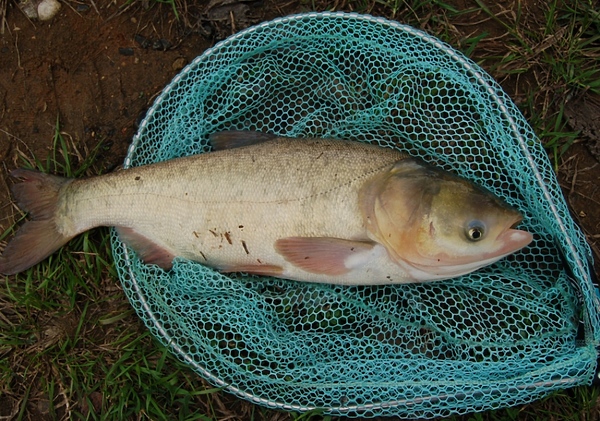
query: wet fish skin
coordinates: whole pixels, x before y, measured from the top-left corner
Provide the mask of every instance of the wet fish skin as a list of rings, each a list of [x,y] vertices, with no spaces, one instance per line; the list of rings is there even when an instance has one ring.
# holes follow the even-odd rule
[[[234,148],[138,167],[87,179],[69,180],[25,170],[15,170],[13,175],[23,180],[12,189],[19,207],[30,212],[32,220],[26,223],[0,256],[0,273],[10,274],[22,271],[42,260],[76,235],[97,226],[116,226],[121,238],[136,250],[145,261],[168,269],[176,256],[198,261],[223,271],[242,271],[312,282],[367,284],[417,282],[457,276],[464,265],[469,272],[478,268],[478,263],[460,256],[461,263],[449,271],[413,259],[420,253],[408,250],[410,241],[399,244],[379,238],[383,229],[374,229],[367,220],[385,223],[381,212],[369,212],[365,203],[368,199],[396,212],[412,212],[420,207],[411,204],[419,194],[409,184],[399,182],[400,190],[389,195],[389,174],[400,169],[412,170],[418,179],[420,171],[439,184],[426,199],[435,202],[435,190],[444,191],[454,183],[463,186],[480,201],[483,196],[491,203],[491,213],[500,213],[499,232],[510,232],[518,237],[510,246],[491,247],[484,259],[486,264],[522,247],[531,240],[531,234],[509,228],[521,219],[518,213],[483,191],[455,176],[430,170],[428,166],[395,150],[342,140],[273,138],[267,135],[243,133],[227,133],[214,137],[221,150],[234,143]],[[433,223],[423,215],[411,227]],[[394,226],[408,233],[411,229]]]

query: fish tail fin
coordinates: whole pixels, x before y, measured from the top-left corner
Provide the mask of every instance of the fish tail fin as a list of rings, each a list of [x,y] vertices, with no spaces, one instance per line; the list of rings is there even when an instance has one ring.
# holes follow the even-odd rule
[[[60,189],[71,180],[38,172],[33,170],[18,169],[11,172],[11,176],[23,180],[13,186],[12,191],[18,206],[24,211],[28,211],[32,219],[24,224],[17,232],[13,239],[9,242],[0,258],[0,274],[11,275],[23,271],[38,263],[53,253],[70,240],[74,236],[65,236],[57,229],[55,217]]]

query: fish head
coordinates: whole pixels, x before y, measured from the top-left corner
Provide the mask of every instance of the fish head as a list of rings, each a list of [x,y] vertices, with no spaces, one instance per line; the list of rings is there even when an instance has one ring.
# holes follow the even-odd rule
[[[523,218],[519,212],[485,189],[465,179],[413,159],[407,159],[396,164],[387,174],[374,178],[364,185],[359,199],[370,237],[385,246],[389,255],[417,281],[450,278],[468,273],[494,262],[524,247],[532,241],[532,234],[514,228]]]

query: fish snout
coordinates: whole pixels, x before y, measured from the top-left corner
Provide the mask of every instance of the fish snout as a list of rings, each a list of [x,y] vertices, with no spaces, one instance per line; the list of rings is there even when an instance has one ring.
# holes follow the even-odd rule
[[[494,253],[500,256],[504,256],[517,251],[531,243],[533,239],[533,235],[529,232],[513,228],[509,228],[501,233],[496,240],[501,246],[499,250]],[[519,223],[516,222],[513,227]]]

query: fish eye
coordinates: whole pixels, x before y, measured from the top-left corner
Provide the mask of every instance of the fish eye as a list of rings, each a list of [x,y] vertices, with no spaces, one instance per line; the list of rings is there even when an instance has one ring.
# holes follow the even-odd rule
[[[472,221],[468,226],[466,230],[466,235],[468,240],[475,242],[479,241],[483,239],[485,235],[485,227],[483,223],[479,221]]]

